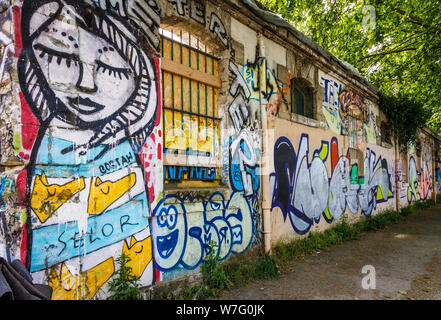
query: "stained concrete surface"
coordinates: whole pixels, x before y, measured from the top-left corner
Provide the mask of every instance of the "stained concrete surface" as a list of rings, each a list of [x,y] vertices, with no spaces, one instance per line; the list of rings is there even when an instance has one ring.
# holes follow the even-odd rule
[[[358,299],[363,300],[413,299],[418,300],[428,299],[441,300],[441,206],[437,206],[422,211],[416,212],[395,224],[391,224],[384,229],[377,231],[363,233],[359,240],[350,241],[340,245],[331,246],[328,250],[310,255],[295,261],[290,266],[290,272],[284,274],[273,280],[257,281],[245,287],[235,289],[221,293],[218,299],[231,300],[293,300],[302,299],[311,300],[326,299],[337,300],[341,299],[348,300]],[[362,286],[362,279],[367,275],[361,271],[364,265],[371,265],[375,268],[376,278],[376,289],[365,290]]]

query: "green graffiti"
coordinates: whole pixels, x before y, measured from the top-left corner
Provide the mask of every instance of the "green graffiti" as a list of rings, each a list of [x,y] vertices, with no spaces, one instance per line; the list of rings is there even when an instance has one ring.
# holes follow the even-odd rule
[[[350,178],[351,184],[357,184],[362,185],[365,183],[365,179],[364,176],[361,176],[361,178],[358,174],[358,164],[354,164],[351,169],[351,174]]]
[[[353,184],[358,184],[359,179],[358,174],[358,165],[356,164],[352,166],[350,180],[352,185]]]
[[[327,159],[328,153],[328,144],[322,142],[321,148],[319,152],[319,156],[322,161],[325,161],[326,157]]]
[[[14,151],[17,155],[20,152],[21,148],[21,137],[19,133],[15,133],[14,136],[13,141],[13,145]]]

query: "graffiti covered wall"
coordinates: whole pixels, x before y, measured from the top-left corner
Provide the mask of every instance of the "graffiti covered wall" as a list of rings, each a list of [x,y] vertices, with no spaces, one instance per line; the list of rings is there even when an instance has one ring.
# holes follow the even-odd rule
[[[248,16],[227,10],[209,0],[13,0],[0,2],[0,151],[0,256],[9,261],[19,259],[31,273],[35,282],[48,284],[53,288],[52,299],[87,299],[108,297],[108,282],[115,276],[116,260],[123,253],[131,258],[130,265],[142,286],[147,287],[199,272],[205,257],[214,250],[220,261],[260,246],[270,234],[272,242],[325,229],[346,215],[351,219],[375,214],[387,208],[394,208],[397,193],[405,204],[430,198],[433,188],[439,189],[439,174],[432,173],[432,140],[424,138],[418,147],[409,147],[406,163],[396,162],[393,146],[380,144],[377,120],[380,114],[375,94],[360,84],[334,72],[324,73],[314,63],[329,64],[327,69],[338,68],[318,56],[311,60],[284,46],[285,39],[270,34],[256,22],[248,24]],[[313,112],[298,115],[294,107],[299,82],[311,85]],[[408,182],[396,190],[395,180],[406,169]],[[264,207],[270,215],[269,232],[264,232]]]
[[[420,134],[418,139],[415,143],[411,143],[407,146],[405,155],[407,156],[406,162],[401,161],[401,170],[397,176],[399,182],[401,187],[400,198],[401,205],[411,204],[418,201],[423,201],[433,198],[432,193],[439,193],[437,178],[439,178],[439,167],[435,168],[435,165],[440,162],[432,155],[434,150],[433,141],[428,135]],[[401,174],[402,170],[408,170],[406,175]]]
[[[86,1],[43,1],[25,1],[17,7],[16,28],[17,67],[22,113],[30,114],[32,125],[26,133],[33,142],[23,180],[26,196],[26,222],[23,227],[21,258],[37,282],[47,282],[53,289],[53,299],[90,299],[111,277],[115,269],[115,258],[125,252],[131,257],[135,272],[144,286],[153,283],[151,236],[148,219],[157,193],[145,180],[152,177],[149,159],[152,144],[160,145],[161,115],[159,83],[159,61],[154,53],[155,39],[149,37],[150,30],[121,11],[109,11],[104,2],[90,3]],[[148,6],[151,18],[158,15],[158,8]]]
[[[324,134],[305,126],[299,126],[299,133],[294,133],[282,128],[289,127],[283,120],[276,120],[277,136],[274,146],[274,171],[270,176],[270,183],[272,192],[271,199],[273,211],[273,230],[283,230],[275,235],[274,241],[288,234],[291,227],[297,234],[305,234],[314,227],[321,229],[326,228],[329,223],[340,220],[342,216],[351,212],[350,220],[360,215],[369,216],[388,207],[394,208],[395,188],[394,183],[394,155],[393,150],[373,145],[367,145],[363,159],[352,158],[345,136],[335,135],[331,132]],[[285,224],[289,223],[290,227]]]
[[[164,94],[168,89],[161,68],[162,38],[159,31],[162,16],[175,16],[191,25],[196,22],[228,56],[230,45],[226,25],[218,9],[204,2],[75,0],[17,0],[3,11],[2,56],[2,109],[8,117],[2,116],[2,163],[6,171],[1,177],[1,255],[9,260],[19,259],[30,271],[36,282],[49,284],[53,290],[52,299],[89,299],[107,294],[107,284],[117,268],[116,258],[124,253],[131,258],[130,264],[143,287],[177,278],[189,272],[197,272],[205,256],[215,247],[220,260],[244,252],[259,238],[260,162],[260,137],[259,126],[250,102],[252,97],[240,66],[236,65],[232,52],[228,70],[231,81],[225,88],[228,107],[217,108],[218,92],[213,89],[210,99],[216,112],[227,112],[229,119],[222,123],[226,160],[223,165],[192,162],[185,166],[164,166],[164,152],[174,148],[169,142],[164,146],[164,138],[169,136],[171,112],[163,112]],[[216,133],[208,137],[208,147],[198,148],[201,141],[193,136],[194,122],[184,121],[188,127],[172,138],[186,138],[186,147],[195,140],[199,154],[221,155],[219,130],[209,126],[204,130]],[[215,181],[218,188],[188,191],[184,188],[176,190],[164,184],[165,180],[179,181],[183,179],[202,182]],[[222,186],[217,181],[222,168],[226,168]],[[10,71],[19,80],[11,84]],[[197,98],[201,95],[198,83]]]

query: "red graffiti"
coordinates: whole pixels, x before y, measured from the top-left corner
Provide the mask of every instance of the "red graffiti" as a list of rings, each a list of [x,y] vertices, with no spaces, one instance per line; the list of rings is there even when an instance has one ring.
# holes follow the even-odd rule
[[[25,150],[30,152],[34,144],[38,131],[38,127],[39,123],[38,121],[32,112],[27,102],[26,101],[22,92],[19,93],[21,105],[21,111],[22,133],[22,145]],[[23,154],[24,157],[27,154]]]
[[[162,160],[162,142],[161,137],[162,133],[160,128],[157,133],[153,132],[150,135],[147,139],[139,154],[139,158],[143,166],[147,183],[147,189],[149,196],[149,200],[152,204],[155,199],[155,189],[158,190],[157,182],[161,177],[158,176]],[[161,127],[162,114],[162,110],[160,106],[161,96],[161,91],[158,85],[157,92],[158,106],[155,123],[155,127]],[[156,57],[154,58],[156,78],[160,79],[160,59]]]
[[[27,175],[27,171],[28,170],[24,169],[18,174],[16,182],[16,184],[17,200],[19,204],[24,205],[26,202],[26,195]]]
[[[338,144],[337,140],[334,136],[331,141],[331,173],[335,172],[334,171],[334,169],[337,164],[339,159]]]
[[[21,23],[20,25],[21,20],[21,16],[20,9],[18,6],[13,6],[14,27],[15,33],[15,57],[18,58],[21,52],[22,48]]]
[[[22,241],[20,247],[20,253],[21,259],[20,259],[23,264],[24,265],[28,265],[26,264],[27,248],[27,229],[26,224],[25,222],[22,226]]]
[[[425,168],[422,169],[424,169],[421,173],[421,182],[419,188],[419,192],[422,200],[423,199],[427,199],[428,193],[429,195],[429,190],[431,190],[433,186],[432,182],[432,178],[429,173],[427,166],[427,164],[425,164]]]
[[[140,152],[139,157],[144,169],[145,174],[147,183],[147,187],[149,195],[150,202],[153,202],[155,199],[155,191],[158,187],[158,183],[162,177],[160,177],[158,171],[161,166],[162,145],[160,139],[157,139],[155,133],[152,133],[147,140]]]

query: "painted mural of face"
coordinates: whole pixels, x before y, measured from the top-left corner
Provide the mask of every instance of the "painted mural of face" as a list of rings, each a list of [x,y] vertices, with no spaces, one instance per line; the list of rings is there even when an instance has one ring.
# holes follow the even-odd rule
[[[36,168],[43,170],[51,185],[55,178],[63,180],[62,184],[72,180],[75,173],[68,171],[61,174],[47,169],[46,164],[52,163],[72,165],[86,169],[82,171],[81,181],[92,180],[100,174],[107,176],[105,180],[113,181],[131,172],[138,182],[144,178],[142,168],[138,167],[139,152],[152,132],[161,112],[158,100],[158,61],[150,53],[149,44],[140,32],[136,23],[99,8],[94,2],[87,0],[24,0],[20,11],[22,47],[17,64],[17,71],[22,94],[39,125],[36,135],[28,168],[27,191],[29,199],[33,199],[34,183],[37,179]],[[127,206],[137,205],[147,207],[149,199],[144,189],[145,184],[141,182],[135,201],[130,201],[107,211],[112,219]],[[26,249],[26,266],[37,271],[38,250],[29,245]],[[33,228],[33,208],[29,204],[27,235],[38,244],[37,228]],[[96,168],[122,157],[127,157],[125,162],[120,161],[111,173],[93,169],[90,173],[87,168]],[[136,223],[140,228],[135,231],[125,228],[127,237],[148,228],[148,221],[143,218],[144,224]],[[64,204],[68,211],[66,218],[76,220],[78,212]],[[81,216],[87,221],[90,212],[82,209]],[[87,188],[79,188],[78,194],[88,196]],[[84,161],[77,163],[76,155],[81,155]],[[133,211],[145,215],[143,211],[133,207]],[[46,147],[49,140],[52,152],[48,152]],[[61,259],[71,259],[76,252]],[[58,226],[52,223],[43,227]],[[44,157],[50,153],[49,159]]]
[[[58,99],[74,114],[84,122],[89,123],[107,118],[123,107],[135,90],[135,83],[134,78],[126,61],[110,43],[82,27],[77,25],[77,20],[81,22],[83,18],[79,17],[72,6],[64,6],[58,18],[52,21],[35,39],[32,45],[37,60],[48,82],[50,88]],[[31,25],[40,25],[40,20],[46,18],[36,13],[31,20]]]
[[[116,145],[131,136],[136,148],[140,148],[154,127],[158,108],[157,64],[154,57],[140,45],[143,39],[136,24],[99,8],[88,1],[74,0],[31,0],[23,2],[22,13],[22,26],[23,48],[18,66],[21,89],[34,114],[42,125],[48,125],[53,118],[82,130],[91,130],[95,133],[84,147],[89,148],[102,144]]]

